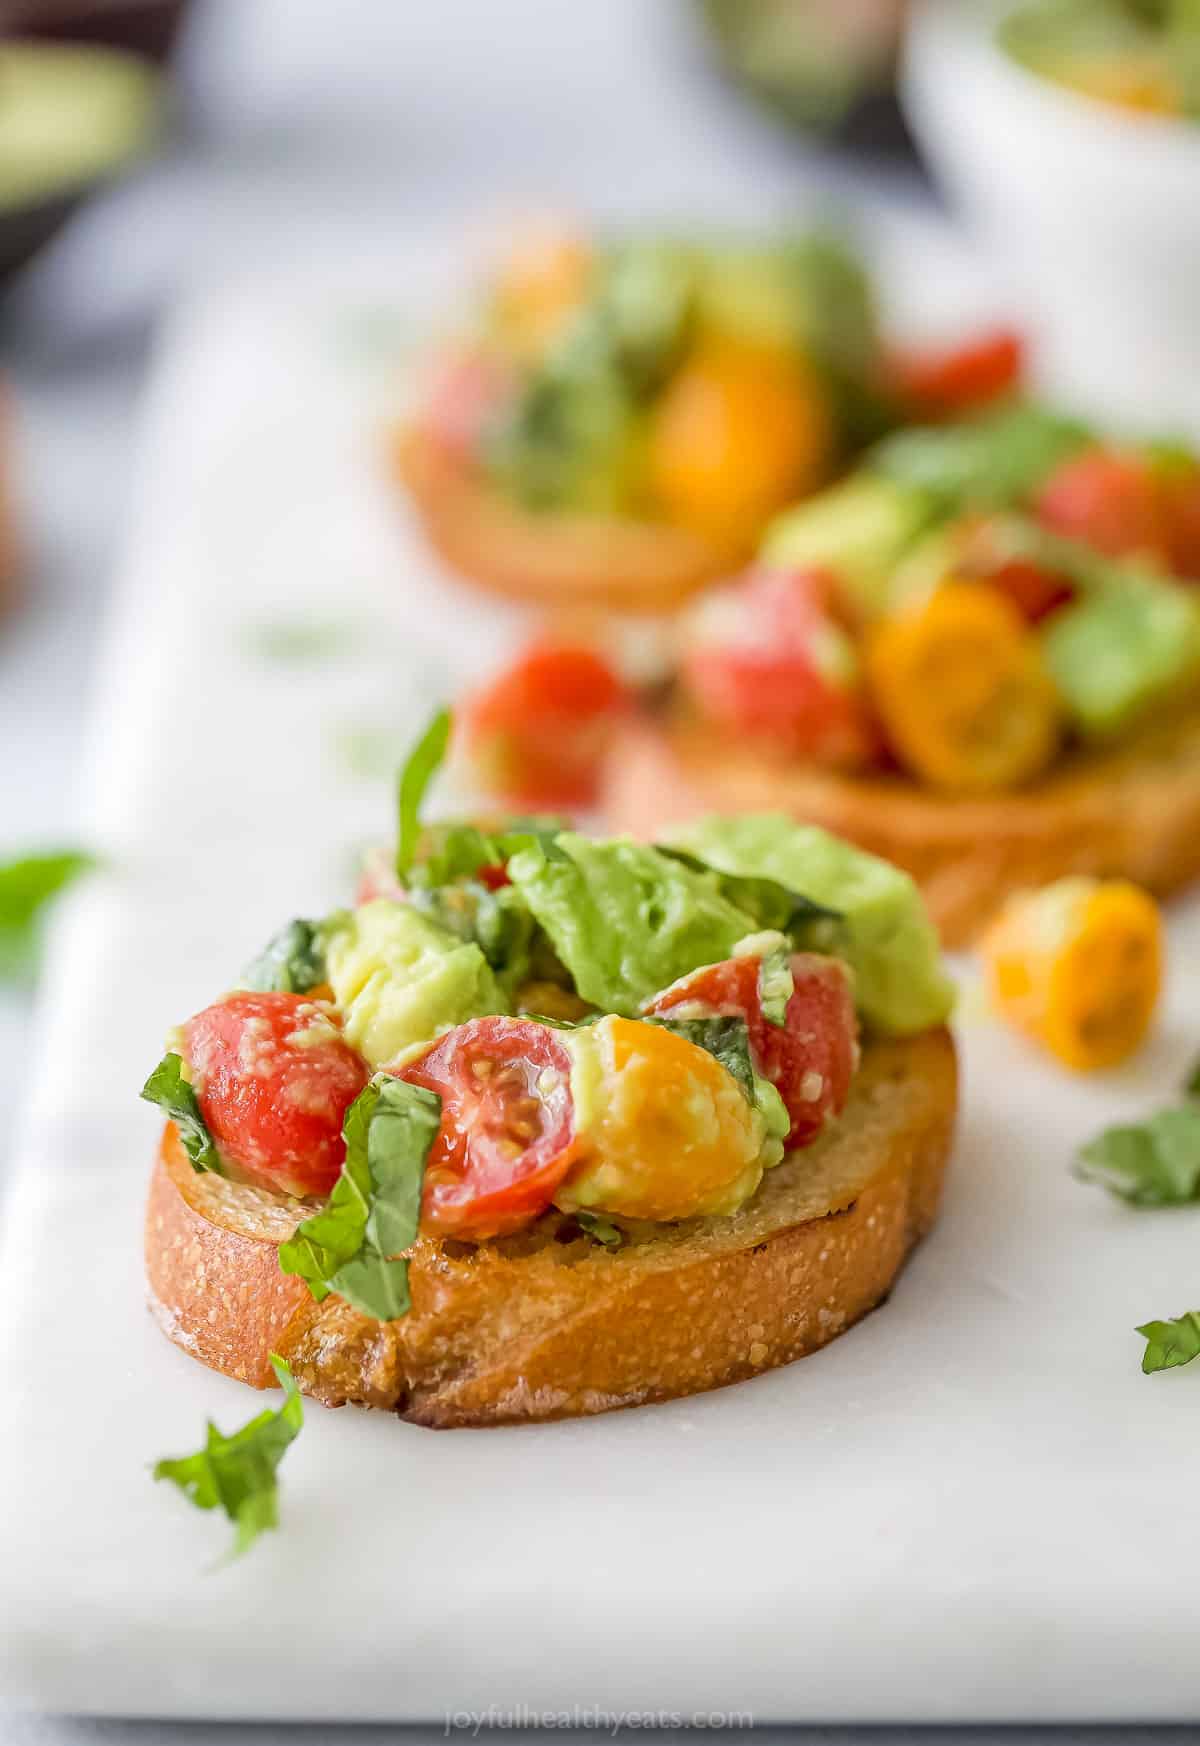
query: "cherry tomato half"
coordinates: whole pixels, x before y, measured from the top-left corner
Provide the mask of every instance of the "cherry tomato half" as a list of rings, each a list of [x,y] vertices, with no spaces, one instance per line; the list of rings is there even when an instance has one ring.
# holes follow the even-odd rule
[[[1040,521],[1054,532],[1083,541],[1105,555],[1116,557],[1137,553],[1167,556],[1168,532],[1160,491],[1151,466],[1143,458],[1097,447],[1060,464],[1047,479],[1038,496],[1036,508]]]
[[[824,572],[756,569],[741,584],[709,594],[693,613],[681,665],[683,689],[706,720],[735,734],[772,740],[788,753],[837,767],[854,768],[872,760],[878,746],[859,679],[859,665],[853,641],[838,620],[835,584]]]
[[[1003,530],[993,519],[984,516],[963,528],[961,553],[954,567],[957,576],[983,579],[1006,596],[1030,624],[1037,624],[1074,598],[1077,589],[1071,579],[1028,557],[1013,556],[1004,550]]]
[[[746,1021],[756,1071],[776,1085],[793,1123],[786,1144],[793,1149],[813,1141],[828,1118],[843,1109],[857,1060],[856,1019],[849,977],[841,961],[815,954],[796,953],[792,959],[794,992],[787,1006],[785,1026],[773,1026],[763,1015],[759,990],[760,958],[747,956],[700,968],[658,995],[648,1009],[654,1016],[666,1016],[683,1005],[692,1017],[700,1007],[713,1016],[740,1016]]]
[[[297,993],[236,993],[196,1014],[184,1027],[184,1054],[191,1071],[199,1108],[222,1158],[244,1177],[258,1185],[297,1195],[321,1195],[330,1192],[344,1158],[342,1123],[346,1109],[363,1088],[369,1075],[367,1066],[341,1035],[338,1022],[327,1006]]]
[[[576,1155],[577,1143],[570,1080],[570,1057],[552,1028],[530,1021],[497,1016],[473,1020],[446,1033],[420,1058],[404,1067],[399,1077],[439,1093],[443,1104],[441,1127],[426,1164],[421,1220],[425,1231],[477,1239],[506,1234],[521,1228],[545,1210]]]
[[[508,376],[496,361],[481,353],[465,352],[442,358],[434,368],[428,382],[418,420],[420,429],[451,459],[467,469],[475,463],[485,426],[494,411],[512,391]]]
[[[998,328],[962,344],[949,347],[898,349],[889,360],[889,372],[894,388],[910,412],[917,417],[936,418],[951,416],[982,406],[1015,388],[1022,376],[1024,346],[1020,335],[1009,328]]]
[[[489,685],[466,701],[458,713],[460,749],[476,780],[491,793],[517,807],[533,809],[583,808],[595,801],[601,768],[614,724],[632,705],[629,689],[601,653],[588,646],[539,641],[529,647]]]

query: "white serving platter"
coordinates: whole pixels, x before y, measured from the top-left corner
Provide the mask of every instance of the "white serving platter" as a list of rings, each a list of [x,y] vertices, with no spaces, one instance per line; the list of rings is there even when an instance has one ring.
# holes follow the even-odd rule
[[[383,1416],[314,1408],[283,1469],[283,1526],[238,1563],[218,1566],[227,1526],[148,1477],[154,1457],[196,1447],[206,1415],[231,1429],[262,1403],[167,1344],[145,1310],[140,1208],[158,1123],[136,1095],[169,1024],[208,1001],[284,917],[326,908],[347,894],[352,847],[389,828],[388,783],[347,774],[345,756],[404,733],[518,626],[515,616],[439,576],[381,481],[374,423],[384,365],[362,351],[363,311],[389,305],[419,323],[457,280],[460,264],[435,244],[333,276],[289,269],[201,299],[174,326],[147,418],[138,510],[103,666],[91,752],[88,828],[109,869],[71,902],[53,941],[34,1084],[4,1225],[0,1279],[1,1695],[45,1710],[179,1717],[422,1720],[453,1712],[751,1714],[760,1721],[1185,1720],[1200,1714],[1195,1628],[1200,1514],[1193,1497],[1200,1373],[1142,1378],[1134,1324],[1200,1303],[1200,1212],[1133,1213],[1068,1175],[1073,1147],[1103,1124],[1166,1100],[1200,1043],[1200,907],[1175,911],[1169,1004],[1159,1038],[1134,1066],[1095,1085],[1070,1081],[965,1005],[965,1113],[943,1220],[881,1311],[805,1363],[700,1399],[544,1428],[434,1434]],[[971,276],[943,240],[908,230],[880,242],[898,301],[922,313],[965,306]],[[260,640],[306,614],[341,628],[338,652],[310,663],[266,661]]]

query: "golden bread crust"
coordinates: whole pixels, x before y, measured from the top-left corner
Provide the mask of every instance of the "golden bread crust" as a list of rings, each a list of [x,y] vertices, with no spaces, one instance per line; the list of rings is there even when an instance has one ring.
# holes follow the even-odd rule
[[[660,835],[665,825],[708,812],[781,811],[839,834],[908,870],[917,880],[946,947],[968,944],[1012,892],[1076,873],[1126,877],[1163,896],[1200,877],[1200,707],[1181,715],[1149,726],[1111,751],[1081,752],[1023,790],[986,797],[955,797],[937,793],[900,777],[855,777],[793,764],[775,763],[710,731],[693,726],[638,723],[622,735],[609,761],[603,810],[610,828],[639,835]]]
[[[446,1427],[557,1419],[690,1394],[740,1380],[817,1350],[884,1299],[911,1249],[935,1220],[957,1107],[955,1052],[948,1032],[869,1043],[844,1114],[811,1148],[793,1154],[767,1176],[751,1203],[734,1216],[638,1230],[615,1252],[589,1241],[565,1215],[548,1214],[525,1234],[476,1246],[420,1238],[410,1264],[413,1311],[400,1321],[378,1324],[332,1295],[317,1305],[300,1282],[278,1274],[277,1246],[307,1209],[281,1197],[193,1173],[169,1126],[152,1179],[145,1233],[151,1302],[168,1336],[207,1364],[259,1386],[270,1385],[269,1350],[286,1357],[303,1391],[331,1406],[350,1402],[386,1408],[423,1425]]]
[[[400,430],[391,438],[391,471],[403,485],[429,542],[447,564],[471,581],[506,596],[554,607],[586,606],[636,612],[669,610],[731,567],[727,556],[691,532],[662,523],[596,515],[528,512],[449,459],[427,438],[413,430]]]

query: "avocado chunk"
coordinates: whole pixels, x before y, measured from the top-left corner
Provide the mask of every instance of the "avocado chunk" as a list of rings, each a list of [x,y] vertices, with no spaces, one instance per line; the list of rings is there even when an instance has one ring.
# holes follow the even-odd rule
[[[1099,739],[1120,733],[1147,709],[1167,698],[1190,678],[1200,677],[1200,601],[1194,592],[1147,575],[1097,590],[1053,616],[1042,635],[1045,658],[1074,724],[1085,737]]]
[[[1025,404],[1007,407],[961,423],[904,429],[886,438],[871,451],[866,462],[872,471],[895,484],[931,495],[942,513],[951,514],[965,508],[1005,508],[1024,501],[1060,462],[1081,449],[1091,440],[1086,426],[1036,406]]]
[[[476,1017],[510,1010],[484,955],[477,944],[465,942],[405,902],[377,899],[334,919],[325,930],[326,964],[335,999],[345,1016],[345,1036],[373,1068],[385,1065],[414,1044],[430,1040],[442,1030]]]
[[[816,827],[801,825],[781,814],[749,814],[731,817],[710,815],[671,835],[672,844],[692,852],[723,872],[767,876],[844,915],[844,955],[855,974],[855,1000],[865,1021],[879,1033],[909,1035],[942,1023],[954,1007],[954,987],[942,967],[937,936],[914,881],[903,871]]]
[[[783,566],[830,566],[844,584],[856,609],[871,618],[886,606],[890,572],[905,551],[929,525],[936,511],[936,503],[926,492],[861,471],[780,516],[768,528],[761,553],[766,562]]]
[[[12,210],[73,192],[137,154],[152,138],[160,118],[160,83],[154,72],[136,57],[97,46],[11,40],[0,45],[0,210]]]

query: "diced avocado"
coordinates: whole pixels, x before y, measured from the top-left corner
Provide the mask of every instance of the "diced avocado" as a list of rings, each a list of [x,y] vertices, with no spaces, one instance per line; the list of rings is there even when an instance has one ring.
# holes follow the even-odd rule
[[[855,974],[856,1001],[863,1018],[880,1033],[910,1035],[944,1022],[954,1004],[954,988],[943,968],[936,934],[916,885],[905,872],[815,827],[800,825],[780,814],[749,814],[731,817],[707,816],[672,834],[669,841],[698,855],[721,871],[770,877],[844,915],[846,933],[845,956]]]
[[[889,578],[894,565],[933,519],[935,504],[926,493],[862,471],[780,516],[768,527],[761,556],[770,564],[831,567],[848,590],[854,606],[867,618],[876,615],[886,604]]]
[[[698,966],[728,959],[736,943],[755,929],[754,919],[718,893],[713,879],[646,845],[620,838],[598,842],[570,832],[556,837],[551,854],[537,847],[519,852],[508,861],[508,875],[541,925],[583,999],[604,1010],[635,1018],[650,997]]]
[[[151,143],[161,117],[161,86],[157,74],[138,57],[91,44],[7,40],[0,49],[0,209],[12,209],[73,191],[135,156]]]
[[[1122,731],[1143,711],[1166,698],[1191,677],[1200,676],[1200,595],[1148,575],[1095,591],[1057,613],[1047,624],[1042,640],[1046,661],[1072,718],[1083,735],[1100,739]]]
[[[467,943],[405,903],[380,898],[334,919],[325,932],[326,963],[336,1002],[345,1016],[345,1036],[373,1067],[384,1065],[415,1043],[427,1041],[446,1028],[486,1014],[505,1013],[510,1009],[479,946]]]
[[[902,557],[886,580],[883,609],[888,614],[901,612],[911,607],[915,608],[952,575],[961,547],[961,538],[955,526],[938,527],[925,534]]]
[[[1086,445],[1090,439],[1086,426],[1033,405],[1010,406],[970,420],[943,426],[906,428],[886,438],[871,451],[866,461],[871,470],[896,484],[931,495],[945,514],[968,507],[1004,508],[1026,500],[1057,464]]]
[[[645,396],[660,387],[681,354],[694,301],[696,278],[696,253],[684,245],[664,240],[630,240],[613,250],[594,318],[602,332],[597,336],[610,347],[623,379],[636,395]]]

